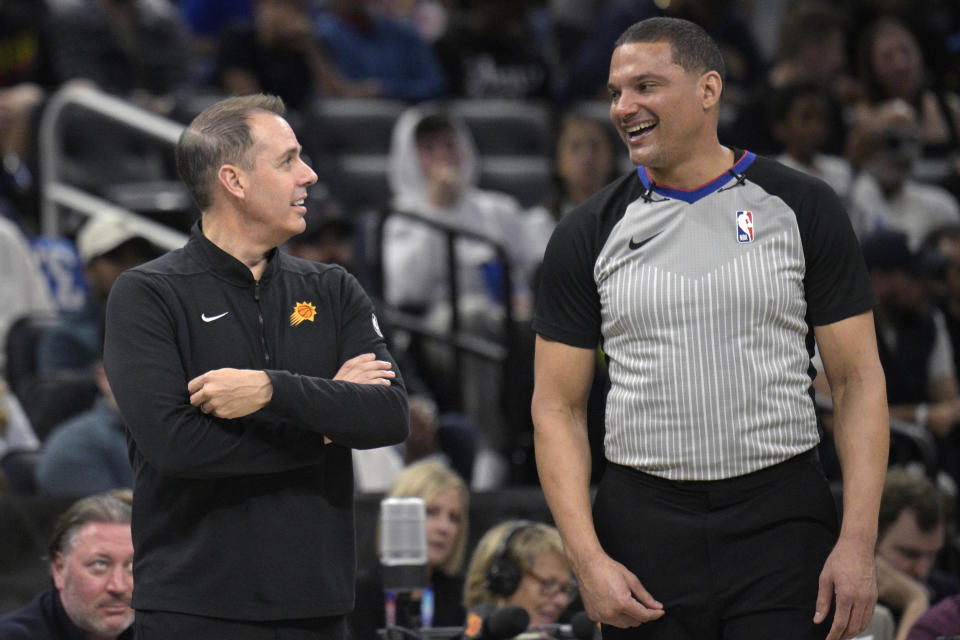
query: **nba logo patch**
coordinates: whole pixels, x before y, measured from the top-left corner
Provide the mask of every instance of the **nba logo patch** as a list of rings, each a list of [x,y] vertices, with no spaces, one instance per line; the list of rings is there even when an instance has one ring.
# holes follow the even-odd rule
[[[738,242],[743,243],[753,242],[754,234],[753,213],[749,211],[737,211],[737,234]]]

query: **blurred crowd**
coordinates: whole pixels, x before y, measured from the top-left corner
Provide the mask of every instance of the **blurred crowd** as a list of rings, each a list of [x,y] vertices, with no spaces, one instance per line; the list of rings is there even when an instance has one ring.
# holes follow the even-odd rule
[[[357,492],[387,492],[417,460],[440,460],[462,479],[454,511],[466,511],[466,491],[536,484],[529,413],[533,338],[529,327],[540,259],[554,225],[564,214],[631,167],[607,118],[606,76],[614,40],[626,27],[649,16],[672,15],[699,22],[722,46],[727,67],[720,124],[721,143],[765,155],[823,180],[840,194],[862,246],[877,297],[876,326],[893,424],[892,463],[920,468],[946,496],[942,532],[930,558],[952,545],[960,461],[960,3],[943,0],[208,0],[0,0],[0,373],[0,493],[81,496],[131,485],[123,427],[100,363],[105,299],[119,272],[160,254],[155,240],[116,218],[75,216],[55,235],[42,228],[38,129],[50,97],[65,86],[85,85],[182,124],[223,95],[262,92],[280,95],[321,182],[311,189],[307,230],[285,249],[307,259],[341,264],[357,276],[374,301],[411,393],[411,437],[401,446],[354,453]],[[65,114],[62,150],[71,182],[184,232],[199,214],[191,205],[137,207],[124,184],[141,196],[159,183],[176,182],[169,154],[125,129],[78,111]],[[604,361],[599,352],[589,416],[595,476],[602,471]],[[893,610],[902,611],[930,571],[887,574]],[[569,604],[568,573],[550,555],[545,567],[559,576],[548,588],[530,589]],[[464,552],[457,541],[454,559],[434,563],[455,575],[464,565]],[[827,438],[822,451],[828,473],[838,473]],[[346,169],[359,163],[374,177],[365,182]],[[529,111],[536,116],[511,130],[506,123]],[[830,403],[821,402],[826,433],[830,427]],[[815,384],[819,398],[830,397],[822,376]],[[509,528],[491,534],[489,548],[508,535]],[[540,534],[530,525],[519,542]],[[338,104],[344,120],[331,119]]]

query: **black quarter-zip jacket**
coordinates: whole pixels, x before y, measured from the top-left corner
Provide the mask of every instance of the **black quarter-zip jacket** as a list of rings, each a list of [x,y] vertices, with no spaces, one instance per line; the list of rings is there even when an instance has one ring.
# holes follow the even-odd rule
[[[351,448],[371,448],[403,442],[409,430],[404,383],[377,327],[373,306],[355,279],[340,267],[308,262],[274,249],[262,278],[256,282],[248,268],[205,238],[197,224],[186,246],[124,273],[114,285],[108,302],[104,363],[128,433],[129,454],[134,471],[134,607],[242,620],[274,620],[346,614],[353,606],[355,558]],[[269,405],[245,418],[226,420],[206,415],[189,403],[188,381],[208,371],[222,367],[265,370],[274,386]],[[392,363],[397,375],[390,386],[356,384],[332,379],[345,360],[369,351]],[[335,444],[323,445],[324,434]]]

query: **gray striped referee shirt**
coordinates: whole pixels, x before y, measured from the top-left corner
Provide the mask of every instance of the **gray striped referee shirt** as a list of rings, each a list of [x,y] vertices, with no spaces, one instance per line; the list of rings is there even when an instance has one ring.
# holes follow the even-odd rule
[[[770,160],[737,150],[739,159],[731,169],[693,192],[654,185],[643,166],[611,184],[566,216],[557,227],[545,252],[533,329],[545,337],[580,348],[602,347],[607,357],[611,385],[606,404],[604,453],[609,461],[673,480],[712,480],[740,476],[775,464],[815,447],[819,440],[811,391],[814,326],[828,324],[866,311],[876,304],[859,247],[842,204],[828,185]]]

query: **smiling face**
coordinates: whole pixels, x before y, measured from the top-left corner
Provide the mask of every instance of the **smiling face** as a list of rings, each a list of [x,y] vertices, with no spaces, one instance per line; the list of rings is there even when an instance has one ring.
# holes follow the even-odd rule
[[[716,144],[716,103],[719,99],[720,77],[716,72],[696,73],[688,72],[673,60],[671,45],[667,42],[639,42],[624,44],[616,48],[612,56],[608,84],[611,99],[610,118],[627,147],[632,163],[647,167],[658,182],[680,186],[671,181],[671,176],[685,165],[692,162],[712,144]]]
[[[248,222],[257,227],[269,240],[271,246],[278,246],[291,237],[305,230],[304,216],[307,210],[304,204],[308,187],[317,181],[317,174],[300,158],[301,147],[291,127],[282,117],[266,112],[254,112],[248,120],[254,144],[248,155],[250,168],[237,167],[243,187],[243,207]]]
[[[440,493],[426,505],[426,530],[428,566],[432,569],[442,566],[450,557],[461,531],[464,515],[464,509],[459,492],[452,487]]]
[[[113,639],[133,623],[134,613],[130,606],[133,584],[132,568],[133,550],[130,525],[89,522],[80,528],[66,554],[56,553],[52,568],[53,579],[64,607],[71,620],[94,640]]]

